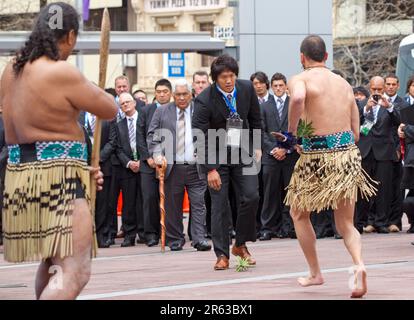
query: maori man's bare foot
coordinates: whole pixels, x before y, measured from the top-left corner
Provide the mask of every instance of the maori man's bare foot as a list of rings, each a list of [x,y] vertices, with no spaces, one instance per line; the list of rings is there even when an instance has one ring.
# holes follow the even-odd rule
[[[307,287],[311,286],[322,285],[324,284],[324,280],[321,274],[318,274],[320,275],[305,277],[307,278],[303,277],[297,279],[298,283],[303,287]]]
[[[364,267],[362,266],[363,267],[358,267],[354,272],[354,281],[352,289],[351,298],[362,298],[367,292],[367,273]]]

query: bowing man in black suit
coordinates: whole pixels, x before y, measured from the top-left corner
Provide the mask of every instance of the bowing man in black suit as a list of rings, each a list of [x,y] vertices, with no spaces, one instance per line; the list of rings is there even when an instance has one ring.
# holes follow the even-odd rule
[[[294,233],[289,207],[285,206],[283,202],[286,193],[285,190],[289,184],[293,171],[294,167],[299,156],[295,150],[287,150],[279,147],[276,138],[272,136],[271,132],[287,132],[288,126],[288,120],[289,98],[287,95],[287,82],[286,78],[283,74],[277,73],[271,78],[271,87],[275,94],[275,97],[261,105],[261,109],[263,133],[263,179],[264,193],[263,206],[261,214],[262,226],[260,240],[269,240],[274,236],[285,238]]]
[[[172,84],[166,79],[160,79],[155,86],[155,94],[156,102],[147,106],[143,107],[139,113],[138,140],[138,147],[140,155],[141,165],[141,188],[146,191],[142,193],[144,224],[144,229],[147,247],[158,246],[160,234],[160,220],[159,197],[159,187],[158,180],[155,173],[155,164],[154,160],[149,153],[147,142],[149,128],[155,111],[162,106],[167,104],[170,102],[172,93]]]
[[[125,234],[124,241],[120,246],[124,247],[134,246],[137,233],[138,233],[140,243],[145,239],[144,232],[142,205],[141,186],[140,163],[140,158],[138,146],[138,113],[136,109],[136,102],[130,93],[124,93],[120,95],[119,100],[122,110],[125,114],[125,118],[116,124],[117,142],[117,156],[121,164],[121,188],[123,192],[123,202],[122,219],[123,229]]]
[[[213,84],[199,95],[195,100],[195,108],[192,123],[194,129],[202,130],[205,139],[197,144],[197,159],[207,173],[212,203],[212,238],[217,260],[214,270],[224,270],[229,268],[229,250],[230,240],[228,234],[229,228],[228,209],[228,188],[231,179],[235,184],[240,196],[240,203],[236,227],[236,242],[232,249],[232,254],[247,259],[250,264],[256,263],[247,249],[246,242],[251,241],[256,241],[256,214],[259,200],[257,170],[247,169],[250,164],[256,169],[258,165],[250,158],[250,163],[245,159],[252,154],[259,162],[261,158],[261,146],[246,146],[246,139],[238,137],[240,126],[252,135],[257,133],[260,142],[261,127],[260,106],[251,81],[237,80],[239,68],[237,62],[230,56],[224,55],[215,59],[211,67],[211,72]],[[213,134],[226,132],[225,137],[218,138]],[[238,159],[234,159],[236,155],[242,156]],[[249,139],[251,143],[255,139]]]
[[[361,133],[361,137],[358,146],[360,149],[362,157],[362,166],[367,173],[375,180],[379,182],[377,195],[372,201],[373,206],[370,211],[370,206],[368,202],[362,199],[358,201],[357,208],[358,213],[357,222],[357,228],[360,229],[365,223],[367,226],[364,230],[368,232],[388,233],[388,216],[391,200],[391,192],[393,168],[393,161],[397,160],[393,129],[400,124],[399,110],[385,97],[384,92],[385,82],[383,78],[378,76],[371,79],[370,84],[371,97],[366,101],[362,101],[359,106],[360,113]]]

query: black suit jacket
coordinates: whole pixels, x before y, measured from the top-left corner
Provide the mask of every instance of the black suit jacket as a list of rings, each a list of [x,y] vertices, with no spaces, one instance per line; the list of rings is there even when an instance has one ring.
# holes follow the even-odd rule
[[[115,125],[117,141],[116,153],[118,158],[121,165],[124,170],[122,170],[124,177],[130,177],[136,175],[133,171],[127,168],[126,167],[129,162],[134,160],[133,152],[131,148],[129,134],[128,123],[126,117]],[[138,160],[140,160],[140,156],[138,146],[138,139],[139,131],[138,129],[139,119],[137,119],[136,142],[136,148],[138,155]]]
[[[277,109],[277,105],[275,99],[270,99],[265,103],[261,105],[262,126],[263,130],[263,158],[262,163],[265,165],[274,165],[281,162],[275,159],[270,153],[273,149],[277,147],[277,141],[275,137],[271,135],[271,132],[287,132],[288,128],[288,117],[289,101],[289,97],[287,97],[284,105],[281,120]],[[286,156],[290,157],[292,156],[296,157],[299,155],[295,152]]]
[[[101,170],[105,176],[112,176],[112,171],[111,156],[115,153],[116,145],[113,141],[110,140],[110,122],[103,120],[102,123],[101,139],[100,154],[100,164]],[[91,143],[90,136],[92,136],[92,131],[89,125],[89,123],[85,123],[85,112],[81,111],[79,118],[79,122],[84,129],[86,142],[89,145],[88,150],[92,148]],[[91,151],[87,153],[91,156]]]
[[[227,120],[231,113],[215,83],[202,92],[195,100],[194,112],[192,122],[192,128],[201,130],[204,134],[205,138],[205,162],[202,166],[204,171],[208,171],[219,168],[219,150],[226,147],[225,145],[226,141],[208,141],[208,130],[211,129],[217,130],[222,129],[226,130]],[[250,143],[252,143],[252,137],[253,129],[262,129],[261,122],[260,107],[256,93],[251,82],[246,80],[236,80],[237,98],[237,111],[243,121],[243,129],[250,129]],[[208,163],[208,151],[215,147],[217,156],[213,163]],[[227,162],[230,163],[230,158]]]
[[[151,122],[154,114],[157,109],[157,104],[151,104],[142,108],[139,114],[139,119],[138,121],[139,125],[136,131],[139,131],[138,140],[138,148],[142,162],[141,163],[141,172],[146,173],[153,173],[155,169],[149,167],[146,160],[150,157],[147,142],[148,133]]]
[[[396,161],[397,159],[395,140],[393,131],[400,123],[399,109],[394,106],[394,111],[390,113],[384,108],[382,106],[378,112],[377,121],[367,136],[360,134],[360,140],[357,144],[360,150],[363,159],[368,156],[371,150],[373,151],[374,157],[377,161]],[[365,121],[364,110],[367,100],[365,100],[360,102],[358,106],[359,108],[361,126]]]

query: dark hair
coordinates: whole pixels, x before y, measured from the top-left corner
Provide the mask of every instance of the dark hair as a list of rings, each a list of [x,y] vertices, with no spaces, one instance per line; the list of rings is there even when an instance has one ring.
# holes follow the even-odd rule
[[[386,79],[390,78],[398,80],[397,81],[397,83],[399,83],[399,79],[397,75],[392,73],[389,74],[384,78],[386,82]]]
[[[155,85],[155,90],[156,90],[158,86],[166,86],[171,92],[172,90],[172,85],[170,81],[166,79],[161,79],[157,81]]]
[[[227,71],[231,71],[232,72],[237,76],[239,75],[239,67],[237,62],[235,59],[228,55],[221,55],[214,60],[211,66],[211,77],[214,82],[216,82],[220,74]]]
[[[271,83],[275,82],[273,81],[283,80],[286,85],[287,83],[287,79],[284,74],[279,73],[275,73],[272,77],[271,79]]]
[[[205,71],[201,70],[200,71],[196,71],[193,75],[193,81],[195,80],[195,76],[207,76],[205,77],[209,78],[209,74]]]
[[[370,95],[369,91],[364,87],[363,86],[360,86],[353,88],[353,92],[354,94],[358,93],[362,93],[366,97],[368,98]]]
[[[344,73],[339,70],[335,69],[331,70],[331,72],[335,74],[341,76],[339,77],[345,78]]]
[[[134,96],[138,93],[145,93],[143,94],[147,95],[145,91],[140,89],[139,89],[135,91],[134,91],[132,95]]]
[[[324,41],[320,36],[316,35],[308,35],[303,41],[301,45],[300,51],[308,58],[314,61],[319,62],[323,62],[326,52],[326,46]]]
[[[408,93],[411,86],[414,82],[414,75],[412,75],[408,80],[407,84],[407,88],[406,92]]]
[[[79,26],[79,17],[77,12],[73,7],[66,3],[62,2],[56,2],[46,6],[40,11],[31,34],[28,40],[18,53],[13,68],[14,72],[18,76],[28,62],[32,62],[43,56],[45,56],[55,61],[59,60],[58,42],[66,36],[67,36],[72,29],[78,36]],[[62,28],[52,28],[50,22],[54,20],[55,15],[59,13],[59,11],[53,9],[53,7],[60,7],[62,14]]]
[[[115,89],[113,88],[108,88],[104,90],[106,91],[106,92],[114,96],[115,97],[117,97],[117,94]]]
[[[256,78],[259,82],[264,83],[265,83],[268,90],[269,90],[270,85],[268,77],[264,72],[259,71],[251,75],[250,80],[253,82]]]

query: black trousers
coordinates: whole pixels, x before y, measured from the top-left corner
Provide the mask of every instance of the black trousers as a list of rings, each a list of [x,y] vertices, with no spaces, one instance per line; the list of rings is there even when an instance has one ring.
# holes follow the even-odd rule
[[[312,213],[311,216],[311,220],[315,233],[318,238],[332,237],[336,234],[338,234],[335,225],[334,212],[331,210],[325,210],[318,213]]]
[[[113,238],[117,235],[118,231],[118,220],[117,211],[118,201],[121,190],[121,182],[122,170],[125,170],[120,166],[112,166],[112,176],[110,189],[109,208],[111,218],[110,219],[111,222],[109,228],[109,237]],[[124,204],[125,201],[124,194],[122,199]]]
[[[269,232],[286,236],[294,230],[293,222],[290,215],[290,208],[284,205],[284,199],[286,195],[286,187],[289,185],[296,161],[296,155],[289,155],[284,161],[278,162],[273,165],[263,165],[263,205],[261,215],[261,220],[262,224],[261,233]]]
[[[112,176],[105,176],[104,181],[103,190],[99,191],[96,196],[95,215],[95,221],[97,237],[102,239],[109,237],[110,229],[112,224],[113,214],[111,210],[109,204],[111,196],[111,184]]]
[[[414,228],[414,189],[410,189],[406,197],[403,202],[403,210],[406,214],[408,218],[408,221],[411,226],[411,228]]]
[[[402,189],[401,186],[403,171],[402,162],[393,162],[393,166],[392,189],[392,194],[389,218],[388,225],[396,225],[401,231],[402,227],[402,221],[403,209],[402,211],[403,200],[405,196],[405,190]]]
[[[229,188],[229,183],[233,182],[237,186],[236,188],[239,193],[240,204],[237,215],[236,230],[236,246],[240,246],[244,244],[248,241],[256,241],[256,216],[259,199],[258,184],[258,180],[257,175],[243,175],[243,165],[221,165],[217,171],[220,175],[222,183],[222,188],[218,191],[210,189],[210,193],[212,202],[211,216],[212,226],[212,237],[214,249],[216,256],[224,255],[229,258],[229,247],[230,243],[229,234],[228,200]]]
[[[144,224],[144,231],[146,240],[154,239],[158,240],[160,236],[160,218],[159,195],[159,183],[154,170],[154,173],[141,173],[141,180],[142,200],[142,204]]]
[[[260,172],[258,175],[259,193],[259,203],[257,212],[256,217],[256,226],[257,232],[260,232],[262,230],[262,226],[261,215],[263,206],[264,198],[264,186],[263,175],[264,167],[262,164]]]
[[[144,230],[144,217],[142,207],[141,179],[141,174],[137,173],[130,177],[121,179],[121,187],[123,194],[123,198],[122,221],[123,229],[125,233],[125,237],[134,238],[137,233],[140,239],[145,239]]]
[[[370,177],[379,182],[377,195],[369,201],[359,198],[357,204],[357,216],[356,223],[357,227],[363,227],[361,226],[371,225],[377,228],[380,227],[388,227],[389,213],[391,205],[391,193],[393,170],[393,161],[377,161],[374,157],[372,150],[371,151],[366,158],[362,160],[362,167],[370,176]]]

